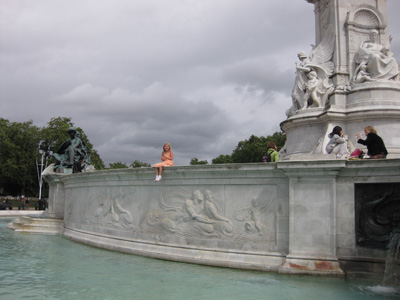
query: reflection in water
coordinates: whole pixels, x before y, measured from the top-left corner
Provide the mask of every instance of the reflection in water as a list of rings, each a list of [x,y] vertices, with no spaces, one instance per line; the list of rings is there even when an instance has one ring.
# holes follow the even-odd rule
[[[241,300],[246,299],[281,300],[290,299],[301,300],[305,299],[344,300],[348,299],[377,300],[385,296],[385,299],[398,299],[397,289],[382,289],[360,281],[348,281],[343,279],[278,275],[274,273],[244,271],[171,262],[135,256],[94,248],[67,240],[59,236],[32,235],[17,233],[5,226],[13,220],[9,218],[0,218],[0,290],[1,300],[30,299],[150,299],[194,300],[199,299],[218,299]]]

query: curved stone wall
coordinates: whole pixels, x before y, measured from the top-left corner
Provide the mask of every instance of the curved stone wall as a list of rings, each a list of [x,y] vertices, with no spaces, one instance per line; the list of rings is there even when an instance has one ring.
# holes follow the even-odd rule
[[[277,270],[288,251],[288,182],[282,171],[278,170],[274,164],[258,164],[254,165],[238,165],[211,167],[175,167],[167,168],[161,182],[154,183],[154,169],[127,169],[68,175],[55,175],[62,178],[63,190],[65,194],[65,209],[64,214],[65,230],[64,235],[69,238],[109,249],[174,260],[235,267],[250,269]]]
[[[162,182],[154,183],[154,170],[149,168],[110,170],[66,175],[53,173],[49,167],[43,175],[50,186],[50,194],[48,216],[64,219],[64,236],[77,241],[106,249],[177,261],[229,267],[295,273],[317,274],[343,276],[342,265],[351,266],[362,258],[369,263],[384,264],[385,250],[376,250],[373,255],[355,245],[355,210],[354,187],[357,182],[400,182],[400,160],[353,161],[337,160],[322,160],[318,161],[288,161],[264,164],[239,164],[200,166],[179,166],[166,168]]]

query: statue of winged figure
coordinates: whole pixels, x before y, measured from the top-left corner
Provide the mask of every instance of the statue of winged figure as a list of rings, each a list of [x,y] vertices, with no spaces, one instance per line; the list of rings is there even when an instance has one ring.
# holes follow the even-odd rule
[[[266,229],[266,223],[268,218],[272,218],[276,213],[276,203],[272,197],[266,197],[264,192],[251,199],[251,204],[241,208],[238,211],[234,213],[234,217],[236,220],[244,223],[244,232],[248,233],[253,234],[263,235],[263,229]]]
[[[286,111],[287,116],[289,117],[293,115],[299,110],[304,110],[310,107],[321,107],[325,106],[327,99],[334,89],[334,85],[329,78],[333,75],[334,69],[334,64],[331,60],[334,52],[335,38],[334,31],[330,28],[329,28],[318,46],[312,48],[309,59],[304,51],[299,52],[298,56],[300,63],[296,63],[296,74],[295,83],[292,92],[292,98],[293,106]]]

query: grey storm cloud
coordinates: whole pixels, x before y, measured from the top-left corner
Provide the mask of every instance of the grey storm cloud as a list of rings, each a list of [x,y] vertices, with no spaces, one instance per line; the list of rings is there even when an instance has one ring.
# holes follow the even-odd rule
[[[155,83],[148,87],[140,93],[135,93],[121,89],[110,91],[101,87],[96,87],[88,83],[73,89],[67,93],[55,98],[54,104],[63,110],[71,106],[75,107],[74,119],[85,119],[85,115],[89,110],[91,120],[98,120],[92,124],[98,129],[92,136],[101,143],[107,144],[114,148],[112,155],[126,154],[135,155],[135,150],[148,149],[144,152],[160,148],[163,142],[168,141],[179,146],[179,151],[185,151],[190,152],[192,148],[203,149],[205,144],[215,142],[217,137],[230,129],[231,121],[222,110],[212,102],[203,100],[203,101],[190,102],[174,90],[165,87],[159,83]],[[91,125],[87,124],[84,128],[91,129]],[[132,145],[139,146],[132,149]],[[129,162],[128,158],[123,159]]]
[[[285,111],[292,104],[290,98],[298,52],[302,50],[309,52],[314,41],[314,7],[305,0],[267,1],[251,0],[149,0],[145,1],[45,0],[0,0],[0,116],[11,121],[21,122],[32,120],[35,125],[44,126],[52,117],[71,117],[75,125],[83,129],[105,163],[121,161],[129,164],[134,160],[152,163],[159,161],[163,143],[170,142],[174,151],[176,164],[188,164],[192,157],[210,160],[222,154],[230,154],[239,141],[249,138],[251,134],[267,136],[279,130],[279,123],[286,118]],[[395,16],[400,7],[400,1],[388,0],[389,30],[393,36],[392,51],[400,62],[400,20]]]

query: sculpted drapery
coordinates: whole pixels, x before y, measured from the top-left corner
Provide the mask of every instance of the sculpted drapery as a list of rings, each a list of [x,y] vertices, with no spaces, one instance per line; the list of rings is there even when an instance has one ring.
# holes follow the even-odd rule
[[[355,82],[360,83],[364,81],[385,80],[398,80],[399,72],[399,67],[397,62],[388,48],[386,48],[378,42],[378,31],[372,29],[369,35],[369,40],[362,43],[355,57],[355,61],[357,66],[353,80]]]

